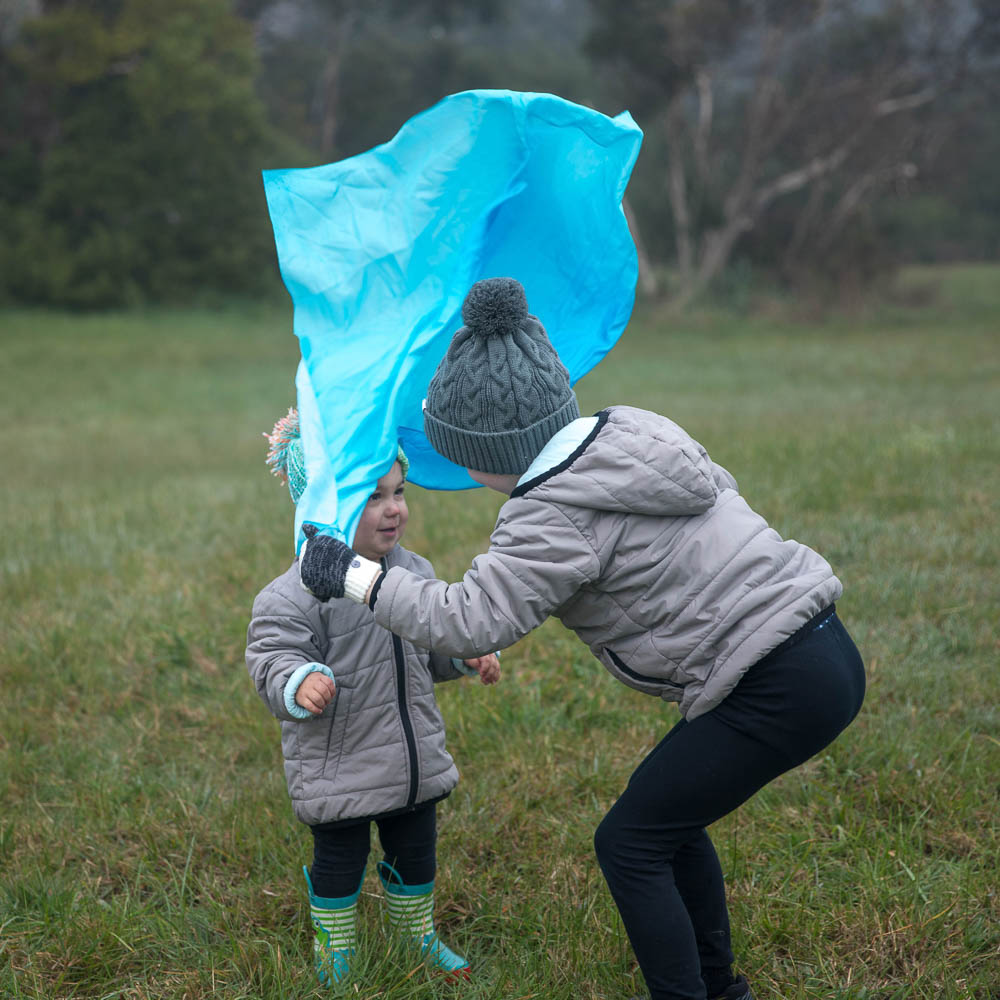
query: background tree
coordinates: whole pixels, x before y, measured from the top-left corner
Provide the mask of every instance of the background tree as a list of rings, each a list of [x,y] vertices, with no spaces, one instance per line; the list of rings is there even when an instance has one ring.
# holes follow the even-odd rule
[[[96,1],[52,6],[40,17],[23,22],[19,40],[7,50],[3,74],[16,91],[15,102],[4,101],[0,206],[5,230],[0,250],[0,289],[13,299],[87,306],[108,306],[141,300],[185,297],[204,287],[250,292],[275,282],[273,252],[259,176],[261,167],[290,164],[303,155],[269,126],[262,102],[254,94],[256,59],[250,25],[232,13],[226,0],[130,0],[103,3]]]
[[[781,201],[799,195],[792,223],[767,233],[772,250],[787,276],[807,261],[811,270],[822,269],[837,243],[873,197],[916,176],[945,133],[931,109],[965,80],[971,52],[996,12],[984,3],[973,17],[967,5],[946,0],[900,0],[876,5],[863,0],[593,0],[595,22],[587,43],[592,55],[612,69],[663,158],[642,166],[647,173],[661,173],[660,195],[669,205],[678,275],[673,297],[680,306],[702,292],[728,265],[738,242],[761,229]],[[775,255],[774,240],[782,238],[786,246]]]
[[[242,10],[253,19],[263,66],[259,84],[275,123],[289,129],[313,151],[319,163],[362,151],[391,137],[408,118],[450,93],[476,87],[551,91],[568,98],[592,103],[596,98],[589,66],[581,48],[586,0],[344,0],[289,0],[279,3],[245,0]]]
[[[903,260],[956,259],[1000,254],[1000,204],[994,179],[1000,142],[1000,0],[388,0],[0,0],[0,299],[91,306],[189,298],[203,290],[281,293],[260,178],[261,168],[315,164],[348,156],[389,139],[408,118],[452,92],[476,87],[548,91],[613,114],[629,108],[646,134],[625,205],[640,250],[642,289],[649,291],[655,263],[674,262],[672,293],[681,305],[729,270],[738,277],[748,265],[800,284],[861,285]]]

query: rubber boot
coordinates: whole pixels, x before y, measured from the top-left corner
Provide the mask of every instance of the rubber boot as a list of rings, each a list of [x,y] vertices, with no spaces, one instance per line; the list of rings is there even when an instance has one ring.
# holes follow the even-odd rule
[[[321,985],[326,986],[343,982],[349,974],[350,958],[355,952],[357,942],[356,919],[357,901],[360,895],[363,878],[356,891],[350,896],[339,898],[319,897],[315,895],[308,869],[303,867],[309,894],[311,922],[314,928],[314,960],[317,976]]]
[[[392,866],[384,862],[379,862],[378,872],[385,894],[389,924],[395,931],[418,947],[426,963],[434,970],[442,973],[449,979],[470,979],[470,968],[466,959],[455,953],[442,942],[434,927],[433,913],[434,907],[434,882],[417,885],[406,885]]]

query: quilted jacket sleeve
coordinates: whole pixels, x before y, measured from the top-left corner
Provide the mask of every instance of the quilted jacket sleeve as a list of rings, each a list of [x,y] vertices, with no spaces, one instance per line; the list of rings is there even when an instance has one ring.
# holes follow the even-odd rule
[[[322,663],[324,654],[317,644],[317,627],[309,621],[307,613],[285,597],[267,588],[255,600],[247,637],[246,663],[259,695],[275,717],[287,721],[299,721],[286,708],[284,693],[288,681],[297,670],[307,663]]]
[[[457,679],[467,676],[468,668],[458,666],[461,661],[457,661],[449,655],[430,650],[428,658],[428,666],[434,682],[438,683]],[[406,554],[408,561],[406,568],[416,575],[424,579],[435,579],[434,566],[424,557],[407,549]]]
[[[455,660],[448,655],[432,652],[430,656],[430,670],[435,683],[458,679],[468,675],[457,667]]]
[[[459,658],[469,658],[504,649],[534,629],[581,588],[597,578],[602,567],[592,545],[560,505],[524,498],[505,504],[487,552],[476,558],[460,583],[450,585],[438,580],[426,580],[398,568],[391,569],[382,582],[374,610],[377,623],[420,646]]]

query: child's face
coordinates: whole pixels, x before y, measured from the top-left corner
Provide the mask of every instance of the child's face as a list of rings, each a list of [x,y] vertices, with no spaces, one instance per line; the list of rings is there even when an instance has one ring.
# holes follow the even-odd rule
[[[378,481],[375,492],[369,497],[354,537],[353,548],[358,554],[376,562],[389,552],[401,540],[408,518],[408,510],[404,495],[405,480],[399,462],[395,462],[387,473]]]

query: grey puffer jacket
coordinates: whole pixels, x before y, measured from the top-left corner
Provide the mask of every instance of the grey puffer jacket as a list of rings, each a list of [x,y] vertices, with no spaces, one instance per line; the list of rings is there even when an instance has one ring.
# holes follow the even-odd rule
[[[374,609],[377,622],[420,645],[464,657],[507,647],[553,614],[575,631],[616,679],[640,691],[679,703],[682,716],[691,720],[719,705],[750,667],[838,598],[843,590],[827,561],[803,544],[782,538],[740,497],[734,477],[709,459],[705,450],[668,418],[624,405],[574,422],[554,436],[501,509],[488,552],[476,558],[460,584],[426,580],[399,568],[390,570],[381,582]]]
[[[321,602],[301,588],[297,563],[263,589],[254,602],[245,660],[260,697],[280,721],[285,773],[295,815],[307,825],[380,815],[444,796],[456,786],[459,774],[445,746],[445,726],[433,692],[434,682],[463,676],[448,656],[424,652],[377,625],[366,608],[344,599]],[[296,720],[286,706],[286,684],[309,664],[329,666],[335,678],[336,696],[320,716]],[[419,579],[434,576],[430,563],[397,545],[382,562],[385,568],[395,567]]]

